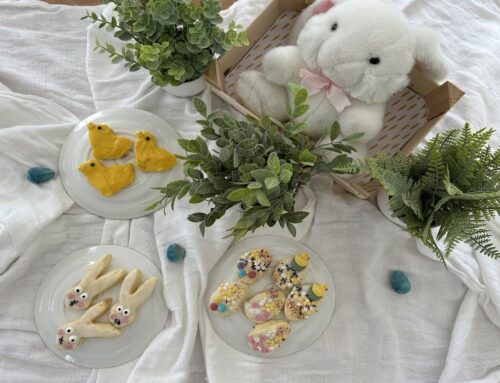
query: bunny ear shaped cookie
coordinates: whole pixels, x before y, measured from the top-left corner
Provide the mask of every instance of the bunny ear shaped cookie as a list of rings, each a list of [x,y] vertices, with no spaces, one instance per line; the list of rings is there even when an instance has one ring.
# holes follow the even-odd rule
[[[85,338],[109,338],[121,335],[120,331],[108,323],[95,323],[94,321],[105,312],[108,310],[111,304],[111,299],[107,298],[89,308],[81,317],[74,321],[66,323],[59,327],[57,333],[57,342],[59,346],[69,350],[76,348],[81,345]]]
[[[144,303],[151,295],[158,281],[157,277],[151,277],[141,284],[142,280],[142,276],[140,270],[134,269],[127,275],[122,284],[119,296],[119,301],[111,309],[109,315],[109,319],[113,325],[118,328],[127,326],[135,321],[138,307]]]
[[[112,259],[112,254],[107,254],[93,264],[84,275],[79,283],[67,291],[65,297],[65,303],[66,307],[78,310],[83,310],[89,307],[96,296],[102,292],[108,289],[123,279],[127,273],[125,270],[120,269],[116,269],[104,274],[103,274],[108,268]]]

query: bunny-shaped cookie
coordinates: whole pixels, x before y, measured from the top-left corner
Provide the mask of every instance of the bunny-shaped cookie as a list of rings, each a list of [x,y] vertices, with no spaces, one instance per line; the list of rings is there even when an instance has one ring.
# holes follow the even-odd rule
[[[57,344],[67,350],[71,350],[78,347],[82,343],[85,338],[109,338],[121,335],[121,331],[107,323],[95,323],[94,321],[100,316],[108,310],[111,304],[111,299],[107,298],[90,307],[81,317],[74,321],[63,324],[57,331]]]
[[[120,290],[118,303],[113,306],[109,314],[109,319],[114,326],[118,328],[127,326],[134,322],[136,317],[138,307],[146,301],[152,293],[157,283],[158,279],[155,277],[149,277],[141,286],[142,276],[140,271],[134,268],[126,277],[123,282]]]
[[[120,281],[126,276],[127,272],[121,269],[116,269],[102,275],[108,268],[112,259],[112,254],[107,254],[102,257],[92,265],[84,275],[79,283],[67,291],[65,295],[65,306],[77,310],[83,310],[89,307],[96,296],[102,292],[108,289]]]

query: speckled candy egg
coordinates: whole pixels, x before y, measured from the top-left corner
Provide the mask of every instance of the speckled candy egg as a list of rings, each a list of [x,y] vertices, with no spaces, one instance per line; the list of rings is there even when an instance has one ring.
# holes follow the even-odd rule
[[[227,316],[236,312],[243,302],[246,297],[248,289],[248,285],[239,281],[237,282],[229,282],[220,284],[211,296],[209,304],[209,310],[213,313],[219,316]]]
[[[312,315],[317,312],[322,299],[326,293],[328,289],[326,284],[311,284],[313,285],[294,286],[289,294],[286,298],[284,306],[284,312],[287,319],[291,321],[304,320],[308,318]]]
[[[244,306],[245,314],[249,320],[255,323],[261,323],[271,319],[279,315],[284,306],[285,300],[285,296],[278,288],[271,288],[255,295],[246,302]]]
[[[251,284],[257,281],[264,276],[265,272],[269,269],[272,261],[272,257],[267,249],[254,249],[243,254],[239,259],[237,265],[238,275],[241,281],[248,284]]]
[[[256,325],[252,331],[248,334],[247,341],[249,346],[254,350],[266,354],[271,353],[280,347],[283,342],[287,339],[291,331],[290,325],[285,320],[271,320],[260,324]]]

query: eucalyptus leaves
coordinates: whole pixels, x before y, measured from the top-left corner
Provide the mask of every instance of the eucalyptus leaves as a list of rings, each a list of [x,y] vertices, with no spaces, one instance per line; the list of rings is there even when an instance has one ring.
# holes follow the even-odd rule
[[[290,83],[294,96],[294,103],[287,108],[290,119],[285,125],[266,116],[259,120],[248,115],[245,121],[238,121],[228,113],[215,112],[208,114],[206,106],[199,98],[194,100],[196,109],[204,117],[197,122],[202,126],[201,135],[192,140],[179,139],[178,143],[187,152],[187,156],[176,156],[184,160],[186,179],[174,181],[158,189],[163,196],[149,208],[170,204],[174,208],[175,201],[189,195],[189,203],[209,202],[210,211],[191,214],[187,220],[199,223],[202,233],[224,215],[227,210],[236,206],[243,212],[235,226],[229,229],[231,235],[238,239],[262,226],[273,226],[277,223],[285,227],[295,236],[296,232],[295,224],[302,222],[308,213],[294,210],[294,197],[299,188],[307,184],[314,175],[320,173],[337,173],[352,174],[358,172],[358,168],[346,154],[355,150],[348,142],[357,138],[359,133],[339,140],[340,128],[336,121],[329,129],[329,143],[316,146],[303,131],[308,125],[294,121],[308,110],[306,90]],[[210,151],[205,139],[215,143],[216,149]]]
[[[96,50],[102,53],[108,53],[113,63],[125,62],[125,66],[131,71],[136,71],[142,67],[149,70],[153,83],[160,86],[180,84],[200,77],[208,66],[215,54],[220,54],[234,46],[248,45],[248,41],[244,32],[237,32],[241,27],[231,22],[226,32],[217,26],[223,21],[219,13],[221,9],[218,0],[202,0],[198,6],[186,0],[103,0],[103,3],[114,3],[117,15],[110,18],[89,11],[82,19],[90,19],[99,24],[99,28],[104,28],[118,38],[125,41],[134,40],[118,51],[112,44],[96,42]]]

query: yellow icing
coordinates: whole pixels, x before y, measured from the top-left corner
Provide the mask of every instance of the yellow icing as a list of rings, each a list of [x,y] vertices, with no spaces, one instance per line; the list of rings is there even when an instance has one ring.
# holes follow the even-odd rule
[[[89,141],[92,148],[92,153],[95,158],[102,159],[116,159],[124,156],[132,147],[132,141],[125,137],[116,135],[113,130],[108,125],[102,124],[95,124],[91,122],[87,124]]]
[[[172,154],[156,145],[156,137],[147,131],[139,131],[135,133],[137,138],[134,148],[136,165],[144,172],[163,172],[172,169],[176,164],[176,157]]]
[[[88,182],[104,196],[111,196],[127,186],[134,181],[135,173],[133,165],[129,163],[125,164],[119,164],[106,167],[97,159],[91,159],[79,165],[77,169],[86,176]]]
[[[309,255],[306,253],[303,253],[296,255],[294,258],[296,264],[301,267],[305,267],[308,265],[309,261]]]
[[[325,284],[313,284],[312,287],[312,291],[315,296],[319,297],[323,297],[328,289],[327,285]]]

